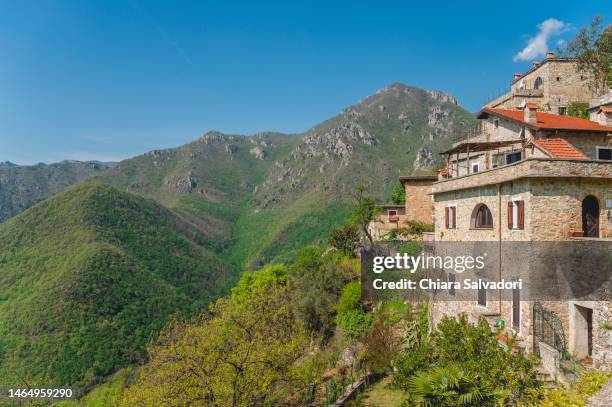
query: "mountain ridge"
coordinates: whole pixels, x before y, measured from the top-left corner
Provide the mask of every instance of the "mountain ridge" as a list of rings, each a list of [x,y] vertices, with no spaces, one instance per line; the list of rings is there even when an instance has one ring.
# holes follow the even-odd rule
[[[121,367],[139,362],[143,356],[148,342],[172,315],[179,311],[188,316],[203,310],[210,301],[225,292],[235,273],[220,261],[205,244],[198,230],[189,226],[155,201],[117,190],[104,184],[88,182],[69,189],[29,209],[0,225],[0,358],[0,386],[17,385],[25,377],[29,384],[64,386],[69,385],[79,391],[87,389]]]

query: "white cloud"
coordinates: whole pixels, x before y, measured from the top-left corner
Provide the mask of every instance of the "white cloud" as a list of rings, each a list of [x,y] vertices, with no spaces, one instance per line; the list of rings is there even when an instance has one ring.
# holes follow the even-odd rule
[[[539,30],[537,34],[529,39],[525,48],[514,56],[514,62],[521,61],[531,60],[539,56],[544,56],[549,49],[548,46],[548,41],[553,37],[565,32],[570,26],[566,23],[554,18],[550,18],[537,25]]]

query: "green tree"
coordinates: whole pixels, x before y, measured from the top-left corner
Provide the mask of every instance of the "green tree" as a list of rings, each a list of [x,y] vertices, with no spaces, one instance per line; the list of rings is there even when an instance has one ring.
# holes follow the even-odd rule
[[[306,337],[292,314],[292,297],[287,285],[275,278],[269,279],[274,273],[270,269],[259,275],[246,277],[252,282],[240,284],[241,289],[234,292],[232,297],[219,300],[211,308],[212,317],[189,324],[174,322],[163,331],[157,344],[151,347],[149,354],[150,362],[143,367],[137,383],[127,389],[121,404],[127,406],[184,405],[231,406],[276,405],[295,392],[300,382],[300,378],[294,367],[307,345]]]
[[[372,245],[373,243],[373,239],[368,229],[369,224],[376,219],[377,216],[381,213],[381,209],[377,205],[375,200],[365,194],[365,186],[358,186],[353,196],[353,199],[355,204],[352,210],[350,221],[355,224]]]
[[[321,248],[315,247],[306,247],[300,251],[296,260],[290,267],[289,279],[294,295],[293,305],[297,317],[311,334],[316,334],[328,339],[332,335],[335,325],[335,308],[342,288],[347,281],[348,274],[342,263],[342,258],[333,252],[325,254]]]
[[[392,203],[397,205],[401,205],[405,204],[406,199],[405,190],[404,186],[400,183],[399,183],[394,187],[391,198]]]
[[[565,55],[571,57],[576,58],[578,63],[578,70],[587,74],[590,78],[590,85],[594,93],[598,95],[605,93],[612,82],[612,25],[609,25],[602,29],[602,17],[596,16],[588,27],[582,28],[573,40],[569,42],[564,51]]]
[[[329,245],[336,249],[347,256],[353,257],[355,256],[354,252],[359,242],[360,236],[359,231],[355,225],[349,223],[337,228],[335,228],[330,232],[329,241]]]

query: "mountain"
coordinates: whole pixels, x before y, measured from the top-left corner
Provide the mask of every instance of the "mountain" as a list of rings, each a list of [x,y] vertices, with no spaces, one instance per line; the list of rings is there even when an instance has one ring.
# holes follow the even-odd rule
[[[53,195],[76,183],[89,178],[112,167],[115,163],[104,163],[96,161],[83,162],[79,161],[65,161],[53,164],[38,164],[30,166],[19,166],[7,161],[0,164],[0,222],[5,220],[28,208],[36,203]]]
[[[454,134],[465,131],[476,120],[452,96],[395,83],[382,89],[332,118],[299,135],[287,135],[276,133],[262,133],[251,136],[229,135],[211,131],[195,141],[177,148],[155,151],[124,161],[96,178],[120,189],[152,198],[170,208],[205,235],[208,243],[226,260],[241,268],[254,268],[273,260],[289,258],[295,248],[324,239],[331,228],[346,219],[351,194],[359,184],[366,185],[369,194],[382,200],[388,197],[399,175],[431,171],[437,162],[437,153],[450,145]]]
[[[206,240],[199,231],[156,202],[94,182],[85,182],[42,202],[0,225],[0,387],[20,385],[25,387],[70,385],[80,391],[85,390],[119,368],[141,361],[148,341],[163,325],[167,319],[179,311],[189,315],[202,310],[211,299],[221,295],[235,274],[217,258],[205,244]]]

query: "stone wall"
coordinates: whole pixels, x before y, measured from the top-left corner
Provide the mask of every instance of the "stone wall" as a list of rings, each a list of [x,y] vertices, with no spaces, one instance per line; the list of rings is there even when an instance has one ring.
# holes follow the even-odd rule
[[[548,178],[552,177],[585,178],[612,178],[612,162],[599,162],[580,160],[574,160],[531,158],[531,159],[520,161],[506,166],[484,171],[468,176],[448,179],[436,182],[433,186],[433,194],[471,188],[477,188],[481,186],[511,181],[521,178],[536,178],[541,177]]]
[[[612,238],[612,211],[605,208],[605,199],[612,199],[612,179],[551,178],[549,179],[530,179],[530,186],[532,193],[529,204],[524,210],[530,214],[530,226],[531,240],[549,241],[564,240],[569,240],[571,232],[582,232],[582,202],[587,196],[591,195],[597,198],[600,207],[599,222],[599,236],[603,238]]]
[[[606,134],[585,134],[565,133],[554,136],[564,138],[580,151],[593,160],[597,160],[596,148],[597,146],[604,147],[608,147],[612,146],[612,137]]]
[[[588,102],[591,98],[591,92],[588,85],[588,75],[577,71],[575,62],[561,59],[552,58],[546,60],[538,67],[529,71],[521,78],[513,83],[511,87],[511,92],[514,97],[510,101],[506,102],[507,108],[516,108],[517,104],[524,101],[537,103],[543,111],[548,111],[558,115],[560,107],[566,107],[573,102]],[[525,93],[526,90],[534,90],[535,81],[539,76],[542,80],[542,97],[532,97],[528,95],[520,98],[521,92]]]
[[[408,219],[414,220],[430,224],[433,220],[433,196],[431,195],[433,182],[434,183],[435,179],[425,178],[427,179],[408,179],[402,180],[402,184],[404,185],[406,198],[406,215]]]

